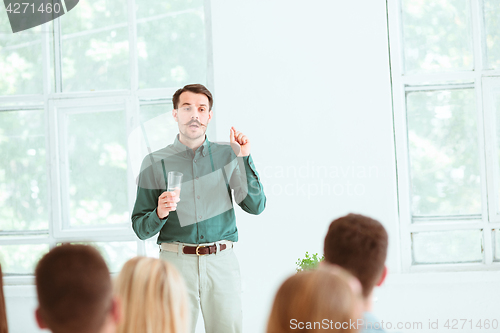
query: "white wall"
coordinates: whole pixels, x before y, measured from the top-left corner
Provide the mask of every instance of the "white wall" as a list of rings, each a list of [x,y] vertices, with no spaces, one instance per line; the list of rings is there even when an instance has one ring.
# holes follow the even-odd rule
[[[41,332],[35,322],[34,312],[37,304],[35,287],[33,285],[29,286],[4,286],[6,302],[7,316],[9,329],[9,333],[20,333]]]
[[[390,236],[388,264],[390,274],[384,286],[377,290],[374,311],[379,318],[396,326],[398,322],[422,322],[422,329],[403,329],[398,331],[411,332],[443,332],[446,319],[472,319],[476,323],[478,319],[499,319],[500,274],[493,272],[399,274],[399,259],[397,200],[390,76],[385,1],[348,1],[314,0],[309,2],[277,0],[230,1],[214,0],[212,4],[215,71],[215,114],[218,140],[227,140],[228,129],[232,124],[248,135],[252,142],[253,156],[263,181],[268,200],[267,209],[259,216],[250,216],[241,212],[237,216],[240,235],[238,251],[244,282],[244,324],[246,332],[263,332],[276,289],[295,268],[294,262],[307,251],[322,253],[323,239],[330,221],[348,212],[364,213],[378,219],[386,226]],[[322,165],[340,171],[340,175],[320,178],[314,174]],[[328,194],[326,183],[339,193],[342,186],[358,186],[358,193]],[[429,329],[429,322],[438,319],[439,330]],[[288,175],[278,173],[288,167],[293,168]],[[485,332],[477,327],[464,332]],[[366,170],[369,177],[357,173]]]
[[[322,253],[323,239],[328,226],[333,219],[349,212],[357,212],[372,216],[383,222],[390,233],[391,249],[388,261],[391,270],[397,270],[397,202],[391,95],[385,1],[344,1],[316,0],[307,2],[283,0],[226,1],[216,0],[212,2],[215,85],[215,99],[214,110],[218,140],[227,140],[229,127],[234,126],[249,136],[252,144],[252,155],[262,179],[268,200],[266,210],[259,216],[251,216],[240,211],[237,217],[240,239],[237,250],[244,280],[244,326],[246,332],[263,332],[275,291],[285,277],[294,272],[296,260],[307,252]],[[329,176],[317,176],[326,167]]]
[[[294,272],[296,260],[307,251],[322,253],[323,239],[329,223],[335,218],[350,212],[366,214],[378,219],[386,226],[390,236],[390,245],[388,263],[390,274],[386,284],[378,290],[374,312],[385,321],[422,321],[425,329],[429,320],[440,319],[440,332],[445,318],[500,319],[497,302],[500,292],[498,273],[478,272],[465,273],[399,274],[397,196],[388,46],[385,1],[285,0],[212,0],[212,16],[215,88],[214,123],[218,140],[228,141],[229,127],[234,126],[249,136],[252,144],[252,153],[267,194],[267,209],[259,216],[251,216],[238,209],[237,216],[240,240],[236,248],[243,276],[244,332],[263,332],[275,292],[284,279]],[[7,288],[7,302],[11,331],[21,333],[36,332],[32,312],[35,302],[33,290]],[[317,175],[326,168],[329,172],[325,178]],[[425,330],[403,330],[404,332],[425,332]]]

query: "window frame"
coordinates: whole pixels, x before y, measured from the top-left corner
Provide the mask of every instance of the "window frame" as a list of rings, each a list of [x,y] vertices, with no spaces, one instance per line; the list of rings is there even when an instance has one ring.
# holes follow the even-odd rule
[[[82,92],[62,92],[61,32],[60,19],[58,18],[41,26],[43,74],[43,94],[0,96],[0,111],[43,110],[45,116],[46,168],[48,183],[48,197],[49,213],[48,230],[38,231],[0,231],[0,236],[0,246],[9,245],[48,244],[50,249],[62,242],[100,242],[133,241],[137,242],[137,255],[147,255],[145,241],[139,239],[132,230],[130,222],[112,226],[89,228],[63,228],[63,218],[65,209],[64,200],[64,191],[62,177],[64,176],[60,142],[63,137],[60,124],[61,113],[66,109],[71,109],[92,106],[121,105],[126,113],[127,137],[134,128],[140,127],[140,106],[147,104],[163,104],[172,102],[171,97],[177,88],[157,88],[139,89],[137,42],[137,20],[135,10],[128,10],[130,89]],[[214,92],[213,61],[210,0],[203,0],[204,12],[204,28],[206,48],[206,87]],[[130,214],[135,201],[137,187],[131,164],[130,148],[127,141],[127,174],[128,204]],[[9,285],[34,284],[33,275],[4,274],[4,284]],[[208,135],[215,136],[215,125],[206,130]],[[127,0],[128,9],[135,8],[135,0]]]
[[[394,134],[396,157],[398,195],[400,252],[400,268],[403,273],[438,271],[467,271],[500,270],[500,263],[493,261],[494,243],[492,237],[492,230],[500,228],[500,214],[493,218],[492,213],[498,204],[492,199],[494,193],[499,193],[499,181],[493,182],[495,167],[491,153],[496,144],[493,140],[495,133],[486,125],[492,116],[492,107],[484,103],[485,89],[489,89],[489,80],[493,77],[500,81],[500,70],[491,70],[484,67],[487,63],[486,54],[485,29],[482,0],[467,0],[470,11],[474,69],[470,71],[445,71],[432,73],[404,75],[404,59],[402,13],[402,0],[387,0],[387,14],[393,107]],[[480,162],[481,190],[481,199],[482,207],[480,215],[460,216],[430,216],[414,218],[411,209],[411,178],[406,100],[407,93],[411,91],[438,91],[465,88],[473,88],[475,93],[476,113]],[[417,232],[458,230],[482,230],[483,263],[431,264],[413,264],[412,241],[412,233]],[[463,83],[444,83],[458,80]]]
[[[49,101],[49,108],[50,112],[49,117],[54,121],[49,121],[49,133],[57,133],[58,140],[57,145],[51,147],[51,160],[56,161],[57,168],[56,169],[57,174],[53,179],[56,180],[50,184],[53,189],[52,194],[57,201],[52,207],[54,210],[59,208],[59,211],[54,211],[52,227],[55,238],[75,237],[76,238],[81,237],[82,232],[88,233],[101,232],[111,232],[115,235],[134,235],[130,227],[130,223],[121,223],[116,225],[112,225],[88,227],[73,227],[69,226],[69,175],[67,172],[68,152],[65,141],[67,133],[66,122],[69,115],[85,113],[89,113],[88,108],[96,109],[101,109],[101,112],[107,112],[117,108],[124,108],[127,126],[127,133],[130,133],[131,129],[129,120],[134,117],[132,113],[131,100],[126,96],[110,96],[99,98],[79,98],[52,100]],[[131,169],[129,157],[127,160],[127,180],[128,199],[127,205],[130,211],[132,211],[134,197],[130,196],[135,191]],[[127,145],[127,153],[130,151]]]

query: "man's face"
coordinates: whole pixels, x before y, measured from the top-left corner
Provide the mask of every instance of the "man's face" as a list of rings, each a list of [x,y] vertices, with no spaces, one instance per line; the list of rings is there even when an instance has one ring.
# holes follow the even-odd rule
[[[178,108],[173,110],[173,117],[178,124],[180,135],[182,139],[195,140],[204,137],[208,124],[212,117],[212,112],[209,108],[209,101],[207,95],[185,91],[179,97]]]

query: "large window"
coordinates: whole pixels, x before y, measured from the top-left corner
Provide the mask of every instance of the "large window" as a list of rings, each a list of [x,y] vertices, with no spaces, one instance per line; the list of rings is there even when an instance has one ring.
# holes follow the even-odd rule
[[[0,260],[8,284],[28,281],[39,258],[51,248],[65,242],[93,244],[101,251],[112,272],[117,272],[125,261],[135,255],[157,255],[156,236],[146,242],[138,240],[131,228],[130,214],[135,200],[136,180],[143,157],[149,152],[159,149],[172,142],[178,129],[171,115],[171,97],[177,88],[189,83],[201,83],[211,87],[210,48],[210,30],[207,22],[208,2],[201,0],[132,0],[124,1],[96,0],[81,2],[72,10],[54,21],[13,35],[6,12],[0,13],[0,146]]]
[[[390,46],[398,176],[402,262],[404,272],[433,269],[446,270],[500,269],[500,180],[500,8],[497,1],[485,0],[388,0]]]

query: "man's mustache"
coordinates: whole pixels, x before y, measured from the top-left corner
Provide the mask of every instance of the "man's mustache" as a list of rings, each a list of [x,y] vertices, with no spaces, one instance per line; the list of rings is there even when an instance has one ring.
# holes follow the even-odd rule
[[[205,126],[206,128],[206,125],[199,122],[200,121],[194,120],[192,120],[190,121],[184,125],[189,126],[191,126],[189,125],[195,124],[199,126]]]

